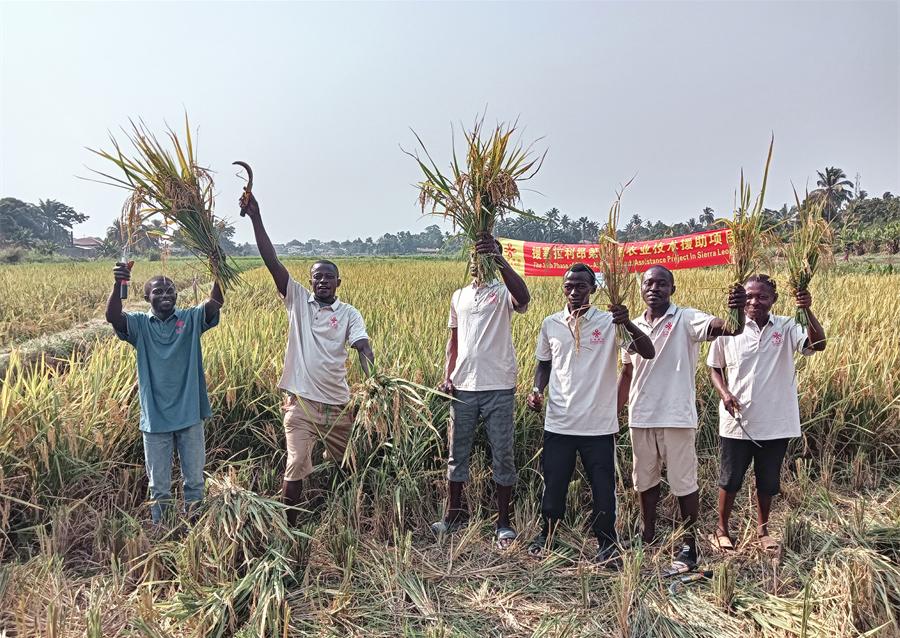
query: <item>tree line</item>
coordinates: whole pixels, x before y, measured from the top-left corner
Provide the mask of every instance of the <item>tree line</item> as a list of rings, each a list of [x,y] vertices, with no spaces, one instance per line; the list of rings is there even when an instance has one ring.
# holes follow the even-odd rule
[[[77,211],[73,208],[55,200],[39,200],[38,204],[28,203],[12,197],[0,198],[0,247],[13,246],[47,252],[52,252],[56,247],[72,245],[72,230],[74,226],[87,220],[88,216]]]
[[[838,245],[834,247],[847,255],[883,251],[895,254],[900,252],[900,198],[887,191],[880,197],[872,197],[839,168],[829,167],[817,173],[816,188],[806,196],[822,202],[824,214],[836,230]],[[89,217],[55,200],[42,200],[36,205],[13,198],[0,199],[0,248],[14,246],[48,253],[72,245],[72,227]],[[311,239],[304,241],[294,239],[277,247],[282,254],[306,256],[319,255],[410,255],[426,253],[455,254],[461,250],[462,240],[454,233],[444,231],[435,223],[416,233],[405,231],[343,241]],[[554,207],[541,215],[529,209],[526,214],[497,220],[495,236],[552,243],[596,243],[602,223],[586,216],[572,218]],[[671,224],[633,214],[617,233],[619,241],[637,241],[683,235],[719,227],[721,214],[706,206],[694,217]],[[165,251],[175,255],[186,253],[177,234],[167,233],[162,221],[156,219],[144,224],[133,234],[130,250],[135,254],[155,258]],[[781,208],[764,210],[765,225],[774,233],[788,239],[798,212],[796,205],[784,204]],[[235,226],[223,222],[219,229],[223,249],[230,255],[257,255],[256,247],[250,243],[238,244],[233,241]],[[122,233],[117,219],[109,227],[97,252],[100,256],[115,257],[122,252]]]

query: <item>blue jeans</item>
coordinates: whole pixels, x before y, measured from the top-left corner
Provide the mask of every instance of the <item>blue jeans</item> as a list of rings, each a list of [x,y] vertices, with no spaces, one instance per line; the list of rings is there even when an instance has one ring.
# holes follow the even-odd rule
[[[171,502],[171,476],[173,460],[173,451],[177,449],[184,485],[184,497],[186,509],[202,500],[204,487],[205,445],[204,427],[202,422],[193,426],[170,432],[158,433],[142,432],[143,438],[146,470],[149,481],[151,501],[151,513],[153,521],[159,523]]]

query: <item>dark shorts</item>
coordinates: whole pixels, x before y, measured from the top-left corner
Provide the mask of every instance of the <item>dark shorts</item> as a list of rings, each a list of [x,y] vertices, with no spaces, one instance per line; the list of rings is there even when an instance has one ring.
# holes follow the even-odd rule
[[[739,491],[742,485],[745,474],[751,462],[753,463],[757,492],[764,495],[775,496],[780,492],[780,474],[789,439],[785,438],[759,441],[760,447],[750,440],[735,439],[720,437],[720,463],[719,486],[727,492],[732,493]]]

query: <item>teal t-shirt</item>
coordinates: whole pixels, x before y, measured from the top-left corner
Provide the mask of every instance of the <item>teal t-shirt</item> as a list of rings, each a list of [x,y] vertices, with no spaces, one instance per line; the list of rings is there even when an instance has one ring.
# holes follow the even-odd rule
[[[195,425],[211,415],[203,367],[200,337],[202,333],[218,324],[218,312],[211,323],[206,324],[204,304],[195,307],[177,310],[163,322],[151,313],[124,313],[127,320],[127,335],[116,330],[117,336],[134,346],[136,353],[141,412],[140,431],[156,433],[174,431]]]

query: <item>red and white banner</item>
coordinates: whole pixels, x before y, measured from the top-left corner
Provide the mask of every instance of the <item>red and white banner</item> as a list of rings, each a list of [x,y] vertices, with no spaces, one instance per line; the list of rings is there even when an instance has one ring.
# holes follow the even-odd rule
[[[730,264],[730,234],[728,230],[721,229],[662,239],[625,243],[625,259],[633,272],[642,272],[655,265],[662,265],[670,269],[681,269]],[[557,244],[498,238],[506,258],[519,274],[531,276],[562,276],[573,263],[582,262],[599,271],[599,244]]]

